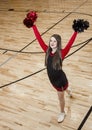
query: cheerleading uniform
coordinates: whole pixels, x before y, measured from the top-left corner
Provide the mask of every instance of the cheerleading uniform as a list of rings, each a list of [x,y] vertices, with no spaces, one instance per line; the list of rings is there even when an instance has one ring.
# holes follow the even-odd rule
[[[54,88],[58,91],[62,91],[67,89],[68,85],[68,81],[66,75],[62,69],[57,70],[52,67],[52,63],[54,55],[54,53],[53,55],[50,51],[50,54],[48,58],[47,65],[47,73],[50,81]],[[64,49],[61,49],[61,53],[62,59],[63,61],[65,57],[68,53],[71,47],[74,42],[75,39],[77,35],[77,32],[74,32],[72,36]],[[48,47],[44,42],[43,39],[42,39],[40,34],[36,26],[37,25],[33,25],[32,27],[35,35],[40,45],[46,54],[46,51]]]

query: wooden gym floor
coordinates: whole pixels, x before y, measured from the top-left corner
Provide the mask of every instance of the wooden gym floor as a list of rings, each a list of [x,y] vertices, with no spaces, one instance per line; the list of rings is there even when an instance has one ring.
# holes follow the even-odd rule
[[[67,75],[73,92],[73,97],[71,100],[65,93],[66,104],[65,108],[67,115],[63,123],[57,124],[57,116],[59,113],[59,106],[57,94],[55,89],[51,85],[49,81],[47,76],[46,71],[44,64],[44,53],[39,52],[43,52],[34,36],[33,30],[26,28],[23,24],[23,20],[28,11],[33,10],[37,11],[38,17],[36,24],[38,27],[41,34],[44,33],[42,37],[47,44],[50,36],[54,33],[59,33],[62,37],[62,44],[63,48],[73,33],[72,24],[74,19],[79,19],[79,18],[87,20],[90,22],[90,28],[84,32],[78,35],[75,42],[75,45],[83,42],[91,38],[92,38],[92,0],[36,0],[0,0],[0,130],[62,130],[77,130],[79,127],[85,116],[92,104],[92,41],[90,42],[76,53],[65,59],[63,68]],[[92,113],[91,113],[82,128],[82,130],[92,130]],[[82,44],[79,46],[77,46],[71,49],[70,53],[74,51],[79,48]]]

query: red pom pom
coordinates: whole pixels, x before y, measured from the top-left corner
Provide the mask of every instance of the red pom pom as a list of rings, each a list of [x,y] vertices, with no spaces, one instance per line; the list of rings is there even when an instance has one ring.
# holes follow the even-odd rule
[[[24,25],[29,28],[33,26],[33,21],[28,18],[25,18],[23,21]]]
[[[36,21],[37,17],[37,16],[36,12],[32,11],[31,11],[27,14],[27,18],[28,18],[34,22]]]
[[[29,28],[32,27],[37,18],[37,16],[36,12],[30,11],[27,15],[27,16],[23,21],[24,25]]]

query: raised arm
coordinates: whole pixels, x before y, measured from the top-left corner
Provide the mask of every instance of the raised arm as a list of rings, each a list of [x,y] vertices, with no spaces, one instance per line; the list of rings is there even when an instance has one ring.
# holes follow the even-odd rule
[[[74,31],[74,32],[71,38],[65,48],[61,51],[63,60],[64,58],[68,53],[72,45],[73,44],[76,37],[78,33],[84,32],[84,30],[87,30],[89,26],[89,22],[88,21],[84,21],[84,19],[77,19],[79,20],[74,20],[73,23],[72,27]]]
[[[38,40],[39,43],[41,47],[44,51],[45,53],[48,47],[44,42],[43,39],[42,39],[40,34],[36,26],[37,25],[33,25],[32,27],[37,40]]]
[[[64,59],[66,55],[67,55],[70,50],[70,49],[73,44],[78,33],[76,32],[74,32],[72,36],[64,49],[61,50],[62,55],[62,59]]]
[[[42,39],[40,34],[36,26],[37,25],[34,25],[35,20],[36,22],[37,17],[37,13],[34,11],[29,11],[31,12],[27,13],[26,17],[23,21],[24,25],[29,28],[32,28],[37,39],[40,45],[44,51],[45,53],[48,47],[44,42],[43,39]]]

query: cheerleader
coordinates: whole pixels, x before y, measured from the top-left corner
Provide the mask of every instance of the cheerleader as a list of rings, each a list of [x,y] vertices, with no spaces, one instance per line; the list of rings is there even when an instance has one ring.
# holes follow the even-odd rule
[[[57,120],[58,120],[58,123],[62,122],[64,119],[66,114],[65,113],[65,96],[64,98],[65,90],[72,97],[70,89],[68,87],[68,80],[66,75],[62,68],[63,66],[63,61],[65,57],[69,52],[75,40],[78,33],[81,32],[82,32],[89,27],[89,22],[82,19],[74,20],[73,23],[72,28],[73,26],[74,31],[70,39],[66,45],[65,48],[61,48],[62,45],[61,36],[57,34],[53,34],[50,38],[49,40],[49,44],[48,45],[46,44],[45,43],[41,37],[41,36],[38,30],[36,25],[34,24],[35,20],[36,22],[37,16],[36,12],[32,12],[34,11],[30,12],[29,12],[23,22],[26,27],[30,28],[30,26],[33,30],[37,40],[38,40],[38,42],[45,53],[45,65],[47,69],[47,74],[50,81],[52,85],[56,90],[57,92],[60,105],[60,113]]]

